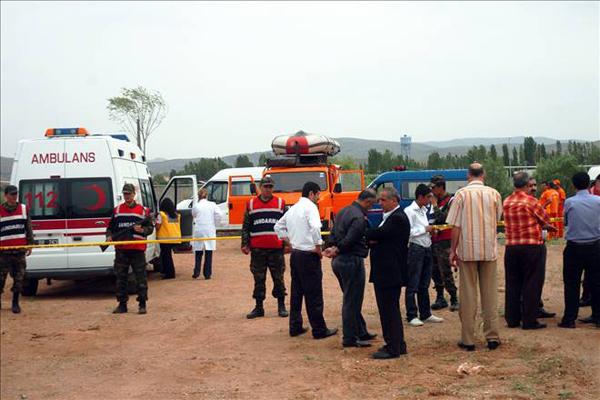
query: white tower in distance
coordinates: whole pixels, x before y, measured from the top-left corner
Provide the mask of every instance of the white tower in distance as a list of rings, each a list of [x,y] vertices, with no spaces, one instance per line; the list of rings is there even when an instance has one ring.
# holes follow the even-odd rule
[[[410,159],[411,153],[411,144],[412,140],[410,136],[409,136],[405,134],[400,138],[401,144],[401,154],[406,160]]]

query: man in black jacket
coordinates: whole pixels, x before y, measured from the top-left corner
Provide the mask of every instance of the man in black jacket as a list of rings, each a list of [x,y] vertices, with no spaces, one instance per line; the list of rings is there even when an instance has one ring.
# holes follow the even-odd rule
[[[368,248],[366,243],[365,234],[368,227],[367,211],[372,207],[376,200],[376,193],[368,188],[360,193],[357,200],[350,205],[342,209],[336,216],[335,223],[331,232],[330,242],[334,247],[325,253],[335,256],[332,263],[333,270],[338,280],[343,293],[342,315],[343,323],[343,347],[367,347],[371,345],[368,341],[376,337],[367,331],[366,324],[361,312],[364,294],[366,276],[364,262],[368,254]]]
[[[374,284],[375,294],[380,317],[385,345],[372,355],[374,359],[391,359],[407,353],[399,304],[401,291],[401,287],[406,285],[407,279],[407,268],[406,264],[410,231],[410,223],[405,213],[399,206],[399,196],[395,188],[384,188],[380,195],[379,200],[384,212],[383,220],[379,227],[373,228],[367,231],[366,237],[371,246],[371,271],[369,281]]]

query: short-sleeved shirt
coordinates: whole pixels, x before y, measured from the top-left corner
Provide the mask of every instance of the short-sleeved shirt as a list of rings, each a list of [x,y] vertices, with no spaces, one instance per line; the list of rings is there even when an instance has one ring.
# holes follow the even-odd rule
[[[593,242],[600,240],[600,197],[592,195],[586,190],[580,190],[574,195],[566,200],[564,210],[564,221],[567,228],[565,237],[567,241],[583,244]]]
[[[492,261],[497,259],[497,225],[502,213],[502,199],[500,194],[497,190],[484,185],[482,181],[473,180],[466,186],[457,191],[449,211],[447,219],[448,224],[461,228],[457,252],[458,258],[463,261]]]
[[[529,195],[522,191],[516,191],[505,199],[503,205],[503,211],[505,224],[506,246],[517,245],[543,245],[542,230],[542,226],[549,224],[549,220],[547,215],[535,197]]]

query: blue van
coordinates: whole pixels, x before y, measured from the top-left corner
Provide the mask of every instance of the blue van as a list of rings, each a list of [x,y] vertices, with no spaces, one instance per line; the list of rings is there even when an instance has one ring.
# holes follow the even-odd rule
[[[414,200],[414,194],[417,186],[422,183],[429,184],[432,176],[441,175],[445,177],[446,181],[446,190],[450,193],[455,193],[458,189],[467,185],[467,169],[447,169],[443,170],[426,170],[404,171],[393,171],[382,173],[369,184],[368,188],[374,189],[378,194],[383,189],[387,187],[394,187],[399,193],[401,198],[400,207],[404,208],[410,205]],[[381,222],[383,213],[380,205],[376,204],[368,213],[368,216],[371,226],[378,226]]]

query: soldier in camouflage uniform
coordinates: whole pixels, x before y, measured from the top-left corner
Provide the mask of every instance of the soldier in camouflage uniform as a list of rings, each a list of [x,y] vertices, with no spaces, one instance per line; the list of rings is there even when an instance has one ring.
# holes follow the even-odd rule
[[[18,195],[18,187],[10,185],[5,188],[4,194],[5,198],[5,202],[0,205],[0,246],[17,246],[30,245],[34,243],[30,217],[25,206],[17,201]],[[26,270],[26,256],[31,254],[31,249],[15,249],[13,250],[4,250],[0,251],[0,295],[2,295],[8,273],[13,279],[13,285],[11,289],[13,293],[12,308],[12,313],[20,313],[19,297],[22,289]]]
[[[274,231],[274,224],[283,216],[285,204],[282,199],[273,196],[274,181],[271,177],[267,176],[260,181],[260,195],[254,197],[248,202],[243,224],[241,249],[244,254],[251,254],[250,269],[254,278],[254,288],[253,297],[256,302],[256,306],[246,317],[250,319],[264,316],[263,302],[266,296],[266,279],[267,269],[269,270],[274,284],[272,294],[278,301],[278,316],[287,318],[288,314],[285,305],[285,299],[286,293],[284,281],[285,262],[284,257],[284,245]]]
[[[448,307],[448,303],[444,297],[444,287],[450,296],[450,311],[457,311],[459,308],[458,297],[451,266],[449,259],[451,240],[451,230],[444,230],[432,236],[432,248],[433,260],[432,277],[437,294],[435,302],[431,305],[431,309],[436,310]],[[433,224],[438,225],[446,224],[446,219],[453,197],[446,192],[446,185],[444,176],[438,175],[431,178],[431,188],[436,200],[432,202],[433,220]]]

